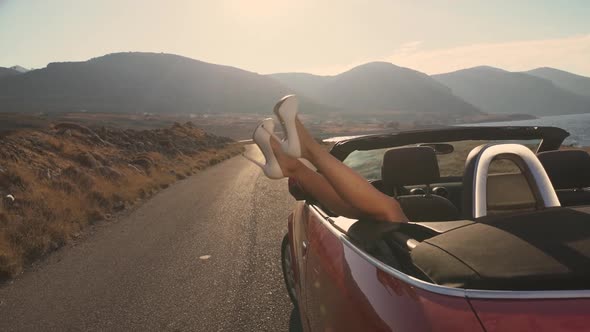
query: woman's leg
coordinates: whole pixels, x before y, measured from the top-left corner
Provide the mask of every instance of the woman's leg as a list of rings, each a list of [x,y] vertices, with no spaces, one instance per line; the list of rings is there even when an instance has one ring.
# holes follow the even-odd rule
[[[293,177],[303,189],[307,193],[319,201],[331,211],[341,216],[357,219],[361,217],[363,213],[346,202],[339,195],[325,177],[303,165],[293,173]]]
[[[289,176],[294,176],[311,195],[314,191],[319,193],[329,184],[330,189],[326,189],[329,193],[333,192],[342,200],[338,203],[349,208],[358,216],[367,216],[381,221],[402,222],[408,221],[399,204],[396,200],[382,193],[371,185],[367,180],[327,152],[309,133],[297,118],[297,126],[302,152],[302,157],[314,164],[322,174],[325,182],[319,180],[319,178],[310,176],[308,172],[299,168],[294,168]],[[281,151],[277,151],[277,143],[274,139],[273,149],[276,153],[284,155]],[[327,204],[321,197],[313,196],[323,203]]]
[[[321,203],[331,211],[341,216],[352,218],[358,218],[363,214],[343,200],[334,189],[324,176],[308,168],[300,161],[285,154],[282,150],[280,144],[273,138],[271,141],[271,145],[284,175],[295,179],[305,192],[309,194]]]
[[[297,119],[298,133],[301,141],[303,153],[303,157],[309,160],[325,177],[342,199],[353,207],[374,218],[382,221],[403,222],[407,222],[408,220],[398,202],[393,198],[384,194],[378,190],[359,174],[344,164],[333,156],[314,140],[301,123]]]

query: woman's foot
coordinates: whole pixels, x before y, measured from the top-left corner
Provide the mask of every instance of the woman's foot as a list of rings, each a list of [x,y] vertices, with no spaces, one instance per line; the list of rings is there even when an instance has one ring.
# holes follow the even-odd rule
[[[258,125],[253,134],[253,140],[261,150],[265,158],[265,165],[243,154],[243,156],[261,168],[266,176],[271,179],[279,179],[284,178],[286,174],[283,171],[274,153],[271,141],[277,141],[274,137],[274,121],[271,117],[264,120]]]
[[[313,163],[312,159],[313,151],[318,148],[321,148],[315,140],[303,125],[299,119],[298,114],[298,103],[296,95],[289,95],[284,97],[275,105],[274,112],[276,114],[283,129],[285,139],[281,140],[275,136],[280,143],[283,151],[288,155],[292,157],[305,159]]]
[[[296,121],[298,112],[298,101],[296,95],[287,95],[277,102],[273,110],[279,120],[282,127],[285,138],[280,142],[283,150],[286,154],[297,159],[301,157],[301,148],[295,121]]]
[[[278,139],[274,135],[270,140],[270,144],[275,157],[280,167],[283,174],[287,177],[294,177],[300,167],[305,167],[301,161],[296,158],[290,156],[284,152],[282,145]]]

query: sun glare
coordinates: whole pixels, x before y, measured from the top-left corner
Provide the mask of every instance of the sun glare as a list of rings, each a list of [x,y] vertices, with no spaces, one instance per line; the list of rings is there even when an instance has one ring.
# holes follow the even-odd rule
[[[297,8],[301,2],[285,0],[253,0],[249,1],[237,0],[230,0],[225,3],[226,8],[234,17],[246,19],[267,19],[283,15],[287,11]]]

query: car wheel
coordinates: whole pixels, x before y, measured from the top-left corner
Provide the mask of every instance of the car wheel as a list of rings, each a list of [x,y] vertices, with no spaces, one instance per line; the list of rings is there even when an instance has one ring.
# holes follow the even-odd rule
[[[294,305],[297,305],[297,301],[295,283],[295,278],[294,274],[292,257],[291,252],[291,248],[289,244],[288,234],[284,236],[281,247],[281,253],[282,269],[286,287],[290,298]]]

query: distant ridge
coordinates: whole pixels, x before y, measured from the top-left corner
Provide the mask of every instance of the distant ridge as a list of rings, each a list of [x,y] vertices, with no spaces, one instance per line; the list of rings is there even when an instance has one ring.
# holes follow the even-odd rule
[[[545,115],[573,114],[590,112],[590,98],[579,95],[560,87],[549,80],[530,75],[526,73],[511,72],[496,68],[484,66],[466,69],[449,73],[431,76],[436,80],[452,89],[453,93],[488,113],[514,113],[529,114],[538,116]]]
[[[590,97],[590,77],[586,77],[550,67],[543,67],[524,72],[530,75],[550,80],[557,86],[566,90],[585,96]]]
[[[361,113],[375,111],[385,112],[392,111],[447,114],[451,115],[479,114],[480,112],[477,108],[452,94],[451,90],[425,74],[411,69],[401,67],[385,62],[373,62],[358,66],[346,72],[333,76],[319,76],[301,73],[280,73],[269,75],[294,90],[315,99],[320,103],[342,108]]]
[[[130,52],[111,54],[80,62],[51,63],[45,68],[31,71],[0,80],[0,107],[5,111],[64,112],[85,110],[91,112],[226,113],[267,113],[281,96],[294,92],[299,95],[304,113],[335,112],[360,115],[375,112],[387,115],[391,112],[432,113],[439,115],[438,120],[453,121],[465,115],[481,115],[480,110],[451,94],[450,90],[423,73],[385,63],[370,63],[333,77],[324,77],[305,74],[294,74],[304,82],[298,86],[291,86],[279,75],[261,75],[234,67],[212,64],[172,54]]]
[[[268,75],[288,87],[294,92],[299,94],[303,94],[312,98],[321,98],[321,94],[320,92],[333,77],[334,76],[322,76],[305,73],[279,73]]]
[[[12,69],[20,73],[25,73],[29,71],[29,69],[23,67],[18,65],[16,65],[9,68]]]
[[[0,68],[0,110],[7,112],[64,112],[81,111],[98,112],[219,113],[268,113],[278,99],[287,94],[298,93],[304,112],[315,113],[326,112],[369,119],[387,119],[392,116],[401,116],[409,122],[413,115],[434,123],[452,123],[486,117],[493,113],[543,115],[583,113],[590,112],[590,96],[584,96],[589,78],[549,68],[539,68],[526,73],[515,73],[488,66],[482,66],[434,76],[385,62],[370,62],[334,76],[322,76],[303,73],[283,73],[263,75],[233,67],[209,63],[172,54],[156,53],[129,52],[110,54],[85,61],[51,63],[45,68],[28,71],[24,67]]]
[[[290,91],[279,83],[265,76],[232,67],[207,63],[176,55],[166,54],[129,52],[111,54],[81,62],[51,63],[45,68],[24,73],[0,81],[0,104],[5,111],[76,111],[80,110],[110,112],[180,112],[211,113],[240,112],[268,112],[277,100]]]
[[[19,74],[21,73],[11,68],[0,67],[0,78],[14,76]]]

